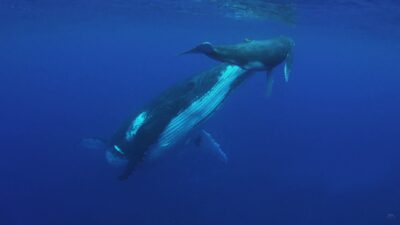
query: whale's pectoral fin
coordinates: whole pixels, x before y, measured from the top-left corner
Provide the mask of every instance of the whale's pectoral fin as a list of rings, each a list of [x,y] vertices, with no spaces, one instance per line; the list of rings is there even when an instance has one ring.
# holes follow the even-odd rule
[[[201,131],[197,137],[193,139],[192,140],[195,145],[200,147],[206,151],[210,152],[213,155],[219,160],[225,163],[229,162],[228,161],[228,158],[226,154],[221,148],[220,146],[211,135],[211,134],[205,131],[206,130],[201,130]]]
[[[291,70],[292,64],[292,54],[293,53],[289,52],[286,57],[284,68],[284,73],[285,81],[288,82]]]
[[[269,97],[272,95],[272,91],[273,87],[274,79],[271,71],[267,71],[266,76],[267,87],[266,88],[266,96]]]

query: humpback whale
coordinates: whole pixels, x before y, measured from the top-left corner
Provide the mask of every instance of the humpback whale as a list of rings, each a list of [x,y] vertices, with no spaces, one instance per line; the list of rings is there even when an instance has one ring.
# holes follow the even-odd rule
[[[216,60],[227,63],[237,65],[246,70],[267,71],[267,76],[268,90],[270,93],[273,82],[272,69],[284,61],[285,61],[284,71],[285,81],[288,81],[292,63],[292,49],[294,45],[294,41],[290,38],[281,36],[275,38],[264,40],[250,40],[246,39],[245,42],[231,45],[214,46],[209,42],[203,42],[192,49],[181,54],[196,53],[204,54],[209,57]]]
[[[179,83],[163,92],[134,114],[116,131],[109,141],[105,143],[96,139],[87,139],[86,144],[94,146],[104,146],[106,150],[106,158],[111,163],[125,161],[125,167],[119,177],[120,180],[126,180],[141,162],[156,160],[166,154],[173,151],[191,140],[196,144],[203,142],[208,143],[208,146],[212,146],[212,151],[217,157],[223,161],[227,162],[227,157],[218,144],[209,133],[201,129],[201,125],[219,108],[232,91],[253,74],[256,70],[238,65],[226,63],[223,63]],[[273,57],[267,65],[270,70],[284,60],[287,56],[288,50],[286,50],[282,56],[276,52],[279,50],[274,50],[269,57]],[[259,62],[268,62],[267,58],[258,54],[260,58]]]
[[[221,149],[218,144],[209,133],[201,129],[201,125],[219,108],[229,94],[243,81],[253,73],[235,65],[225,64],[221,64],[188,79],[168,89],[151,101],[127,120],[114,134],[106,144],[106,158],[111,163],[118,162],[122,159],[126,161],[125,168],[118,179],[124,180],[129,176],[141,162],[152,161],[181,147],[190,140],[196,141],[198,145],[199,140],[213,146],[211,150],[218,158],[225,162],[227,161],[227,156]],[[99,140],[85,140],[95,145],[99,145]]]

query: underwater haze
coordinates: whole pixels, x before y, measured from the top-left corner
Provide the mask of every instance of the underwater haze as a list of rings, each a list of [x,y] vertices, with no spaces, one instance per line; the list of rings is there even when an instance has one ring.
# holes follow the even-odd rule
[[[292,1],[232,0],[108,0],[0,0],[0,148],[0,225],[244,225],[400,225],[400,40],[400,3],[396,0],[296,0]],[[274,69],[275,82],[272,96],[266,97],[265,72],[258,72],[235,91],[203,127],[213,135],[230,160],[226,165],[197,148],[189,147],[178,154],[139,168],[125,182],[117,179],[121,170],[108,165],[104,152],[81,147],[81,140],[88,137],[109,138],[126,118],[168,87],[217,65],[215,61],[201,55],[179,55],[204,41],[222,45],[275,37],[281,35],[290,36],[295,42],[290,82],[284,81],[282,64]]]

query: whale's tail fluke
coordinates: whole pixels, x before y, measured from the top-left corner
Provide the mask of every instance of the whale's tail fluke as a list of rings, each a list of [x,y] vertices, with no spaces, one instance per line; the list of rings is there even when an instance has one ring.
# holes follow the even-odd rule
[[[92,150],[105,150],[107,149],[107,145],[106,141],[99,138],[95,138],[91,137],[92,138],[83,138],[80,142],[80,146],[81,146],[87,149]]]
[[[94,151],[105,152],[105,157],[108,163],[111,165],[115,167],[119,167],[127,165],[126,164],[127,160],[115,151],[115,145],[112,149],[108,144],[108,142],[100,138],[95,138],[91,137],[93,138],[85,138],[80,141],[80,146],[86,149],[92,150]]]
[[[207,54],[211,54],[215,53],[215,50],[213,45],[209,42],[204,42],[198,45],[194,48],[188,51],[182,53],[179,55],[188,54],[200,53]]]

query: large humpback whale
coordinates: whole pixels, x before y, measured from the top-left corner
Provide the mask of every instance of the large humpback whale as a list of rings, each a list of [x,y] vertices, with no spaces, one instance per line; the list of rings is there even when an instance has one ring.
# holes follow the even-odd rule
[[[211,143],[215,146],[212,150],[223,161],[228,160],[225,154],[219,147],[210,134],[201,130],[201,126],[221,105],[229,94],[243,81],[253,73],[238,66],[226,64],[221,64],[197,75],[170,88],[162,93],[130,118],[127,123],[122,125],[107,144],[106,156],[109,161],[116,159],[126,159],[127,163],[123,172],[118,178],[122,180],[126,179],[141,161],[151,161],[177,149],[182,148],[184,143],[191,139],[197,141],[201,138],[203,142]]]
[[[192,49],[183,53],[183,54],[192,53],[197,53],[204,54],[213,59],[227,63],[237,65],[246,70],[267,71],[268,90],[271,91],[272,85],[273,84],[272,69],[279,64],[285,61],[284,72],[285,80],[288,81],[292,62],[292,49],[294,45],[294,41],[290,38],[281,36],[275,38],[264,40],[246,40],[245,42],[231,45],[214,46],[209,42],[203,42]]]
[[[109,161],[119,160],[126,160],[125,168],[119,178],[122,180],[127,179],[129,176],[142,161],[149,161],[154,160],[176,149],[181,145],[189,140],[193,140],[199,143],[199,138],[203,139],[212,145],[213,152],[225,162],[228,158],[215,141],[210,134],[201,129],[201,125],[217,110],[232,91],[253,74],[255,70],[249,69],[233,64],[223,63],[208,70],[192,77],[170,88],[158,96],[136,113],[130,117],[127,123],[123,124],[106,144],[106,156]],[[270,63],[267,68],[270,70],[281,62],[285,60],[285,57],[275,59],[276,52],[271,59],[275,63]],[[100,141],[92,140],[93,145],[101,145]],[[266,62],[267,58],[260,56],[260,60]],[[287,51],[281,54],[287,56]]]

